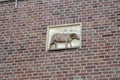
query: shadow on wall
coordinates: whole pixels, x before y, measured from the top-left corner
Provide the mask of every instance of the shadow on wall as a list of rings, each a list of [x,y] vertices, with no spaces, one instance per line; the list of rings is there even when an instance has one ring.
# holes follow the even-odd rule
[[[87,79],[79,77],[69,77],[66,79],[65,77],[65,80],[93,80],[91,79]],[[59,80],[55,78],[51,78],[53,79],[49,79],[52,80]],[[64,80],[62,79],[60,78],[60,80]]]
[[[71,80],[87,80],[89,79],[84,79],[80,77],[72,77],[68,79]]]

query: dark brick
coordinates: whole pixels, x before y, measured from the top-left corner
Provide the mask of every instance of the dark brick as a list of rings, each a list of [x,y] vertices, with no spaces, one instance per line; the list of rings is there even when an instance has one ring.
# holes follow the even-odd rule
[[[102,37],[110,37],[114,35],[112,34],[104,34],[106,35],[102,35]]]

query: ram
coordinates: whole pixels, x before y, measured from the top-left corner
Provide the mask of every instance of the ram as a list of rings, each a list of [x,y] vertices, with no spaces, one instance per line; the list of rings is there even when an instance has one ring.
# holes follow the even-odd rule
[[[72,47],[73,47],[71,43],[73,39],[75,39],[79,40],[80,39],[78,35],[79,34],[73,33],[56,33],[51,37],[50,44],[50,50],[54,44],[55,46],[55,50],[57,47],[57,43],[65,43],[66,49],[68,46],[69,43],[71,48]]]

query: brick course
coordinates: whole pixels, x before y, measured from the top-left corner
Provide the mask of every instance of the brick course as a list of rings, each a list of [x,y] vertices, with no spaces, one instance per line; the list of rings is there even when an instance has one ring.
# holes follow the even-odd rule
[[[91,80],[120,80],[120,0],[25,0],[23,1],[19,1],[17,10],[14,7],[14,2],[6,2],[0,3],[0,80],[76,80],[80,79]],[[47,27],[51,25],[69,24],[74,23],[78,23],[82,21],[82,47],[79,49],[75,49],[56,51],[45,51]]]

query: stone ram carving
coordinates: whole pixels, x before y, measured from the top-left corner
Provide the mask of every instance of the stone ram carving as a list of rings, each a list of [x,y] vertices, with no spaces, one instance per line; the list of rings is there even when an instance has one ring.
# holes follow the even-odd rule
[[[71,48],[72,47],[71,43],[73,39],[75,39],[79,40],[80,39],[78,35],[79,34],[73,33],[56,33],[51,37],[50,44],[50,50],[53,44],[54,46],[55,44],[55,50],[57,47],[57,43],[65,43],[66,49],[68,46],[69,43]]]

